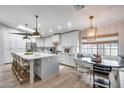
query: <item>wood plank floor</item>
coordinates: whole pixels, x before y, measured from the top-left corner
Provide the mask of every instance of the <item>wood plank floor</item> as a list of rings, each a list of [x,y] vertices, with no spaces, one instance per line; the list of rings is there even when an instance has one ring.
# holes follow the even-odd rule
[[[52,78],[46,79],[48,80],[41,81],[37,81],[33,84],[29,84],[29,82],[25,83],[21,85],[20,86],[19,82],[13,73],[11,69],[11,65],[9,64],[10,65],[6,65],[0,66],[0,87],[7,88],[21,88],[19,87],[26,88],[31,88],[29,87],[34,88],[78,88],[87,87],[87,85],[82,83],[83,82],[75,80],[75,77],[73,71],[74,69],[70,67],[60,66],[60,71],[59,75]]]
[[[25,83],[21,85],[20,84],[19,82],[13,73],[11,69],[11,65],[10,64],[6,65],[0,66],[0,87],[3,88],[85,88],[92,87],[92,85],[88,86],[90,85],[84,83],[79,80],[77,81],[75,78],[75,76],[73,72],[74,70],[73,68],[65,66],[60,66],[60,71],[59,75],[52,78],[46,79],[48,80],[40,81],[42,80],[38,81],[37,81],[33,84],[29,84],[29,82]],[[122,78],[121,87],[124,87],[124,81],[123,77],[120,78]],[[122,76],[124,76],[124,75],[122,72],[121,75]]]

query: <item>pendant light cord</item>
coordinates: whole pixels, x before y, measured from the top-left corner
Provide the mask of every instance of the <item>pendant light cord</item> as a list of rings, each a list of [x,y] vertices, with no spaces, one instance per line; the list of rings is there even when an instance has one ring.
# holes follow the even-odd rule
[[[38,28],[37,23],[38,21],[37,20],[39,16],[38,15],[34,15],[36,16],[36,32],[38,32]]]
[[[90,28],[92,28],[92,20],[91,18]]]
[[[27,36],[27,28],[28,24],[25,24],[26,28],[26,38]]]
[[[94,17],[95,16],[91,16],[89,17],[90,21],[90,28],[92,28],[92,20]]]

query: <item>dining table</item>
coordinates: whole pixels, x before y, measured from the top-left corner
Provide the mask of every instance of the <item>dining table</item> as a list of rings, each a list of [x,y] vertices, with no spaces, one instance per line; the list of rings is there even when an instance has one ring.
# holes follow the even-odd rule
[[[124,66],[124,60],[116,60],[104,58],[102,58],[101,62],[96,62],[92,61],[91,57],[74,57],[74,60],[79,61],[86,65],[87,67],[88,65],[91,69],[92,71],[93,69],[93,65],[96,64],[107,66],[110,66],[112,68],[111,75],[110,74],[112,84],[111,87],[118,88],[120,88],[121,87],[120,82],[120,70],[123,70]]]

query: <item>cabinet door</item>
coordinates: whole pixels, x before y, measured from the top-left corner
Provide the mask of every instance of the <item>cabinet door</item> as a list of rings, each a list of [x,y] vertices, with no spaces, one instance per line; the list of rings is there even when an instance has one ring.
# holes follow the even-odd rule
[[[4,64],[4,50],[0,50],[0,64]]]
[[[67,65],[69,65],[69,59],[68,55],[65,54],[65,56],[63,53],[62,58],[62,59],[61,63]]]
[[[75,65],[74,61],[72,57],[69,57],[69,65],[71,66],[75,66]]]
[[[79,32],[77,30],[76,32],[72,32],[63,34],[61,36],[61,45],[64,46],[77,46],[77,44],[79,41]]]
[[[4,63],[11,63],[12,61],[11,51],[9,50],[4,50]]]
[[[48,38],[44,38],[44,47],[52,47],[53,46],[52,41],[52,37],[46,37]]]
[[[16,39],[17,41],[16,37],[18,36],[11,34],[10,35],[10,47],[12,50],[16,50],[17,48],[17,46]]]
[[[43,47],[43,39],[42,38],[38,38],[37,41],[37,46],[39,47]]]

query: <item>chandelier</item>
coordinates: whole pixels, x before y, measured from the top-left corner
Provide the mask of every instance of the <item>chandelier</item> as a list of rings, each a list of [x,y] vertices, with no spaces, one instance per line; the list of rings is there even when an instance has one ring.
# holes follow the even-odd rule
[[[86,34],[87,40],[96,40],[96,36],[97,28],[92,26],[92,19],[95,17],[93,16],[89,16],[90,22],[90,27],[86,29]]]

